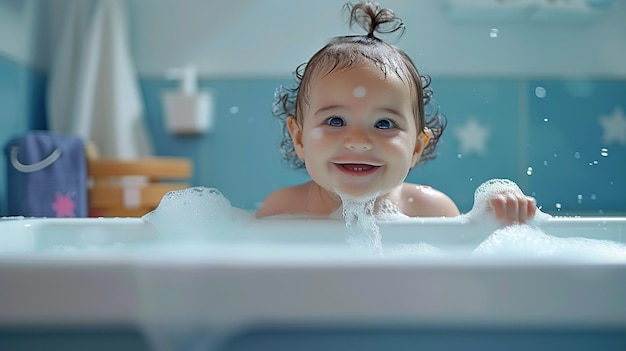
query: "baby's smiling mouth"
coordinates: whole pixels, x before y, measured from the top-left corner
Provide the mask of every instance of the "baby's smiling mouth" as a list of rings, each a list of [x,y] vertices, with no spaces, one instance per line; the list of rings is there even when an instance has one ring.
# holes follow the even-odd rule
[[[370,165],[371,164],[353,163],[334,163],[342,172],[347,173],[351,175],[368,175],[374,172],[380,168],[380,166]]]

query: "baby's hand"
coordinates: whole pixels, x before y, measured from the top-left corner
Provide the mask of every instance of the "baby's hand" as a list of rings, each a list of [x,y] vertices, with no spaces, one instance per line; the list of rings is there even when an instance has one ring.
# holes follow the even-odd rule
[[[536,202],[534,198],[517,192],[504,192],[496,194],[490,199],[490,203],[495,213],[497,219],[507,225],[517,223],[525,223],[534,217],[536,212]]]

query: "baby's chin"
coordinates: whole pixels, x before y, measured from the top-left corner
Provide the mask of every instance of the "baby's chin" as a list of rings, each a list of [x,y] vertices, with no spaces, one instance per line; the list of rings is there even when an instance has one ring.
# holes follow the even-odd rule
[[[339,196],[343,201],[360,202],[366,202],[374,200],[381,194],[380,191],[370,192],[348,192],[337,189],[336,188],[333,192]]]

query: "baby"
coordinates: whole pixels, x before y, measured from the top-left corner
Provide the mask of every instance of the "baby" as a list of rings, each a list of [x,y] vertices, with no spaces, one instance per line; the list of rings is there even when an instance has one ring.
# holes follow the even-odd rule
[[[402,21],[390,10],[370,1],[345,5],[350,14],[350,25],[357,24],[367,31],[367,35],[352,35],[335,37],[305,64],[296,69],[297,88],[279,91],[275,107],[280,107],[277,115],[285,120],[284,139],[282,145],[284,158],[296,168],[305,168],[312,180],[306,183],[277,190],[266,198],[256,213],[257,218],[285,214],[315,216],[329,216],[341,210],[343,201],[371,199],[374,203],[374,212],[390,208],[409,217],[454,217],[460,214],[456,204],[445,194],[428,186],[403,182],[409,171],[415,166],[435,157],[435,147],[445,127],[445,118],[437,113],[427,117],[423,109],[432,95],[429,77],[420,75],[410,57],[403,51],[379,38],[376,33],[390,33],[405,30]],[[522,223],[533,217],[536,211],[535,200],[518,192],[504,192],[494,195],[489,201],[495,216],[504,223]]]

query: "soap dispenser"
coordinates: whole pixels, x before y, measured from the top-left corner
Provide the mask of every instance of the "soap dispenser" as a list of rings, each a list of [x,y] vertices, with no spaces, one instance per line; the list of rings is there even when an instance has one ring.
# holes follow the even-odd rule
[[[168,92],[164,95],[166,115],[166,127],[172,133],[178,135],[192,135],[204,133],[213,130],[213,99],[212,95],[205,91],[201,92],[197,90],[197,71],[194,65],[188,64],[183,67],[175,68],[169,70],[166,75],[168,79],[175,79],[180,80],[180,87],[178,91]]]

